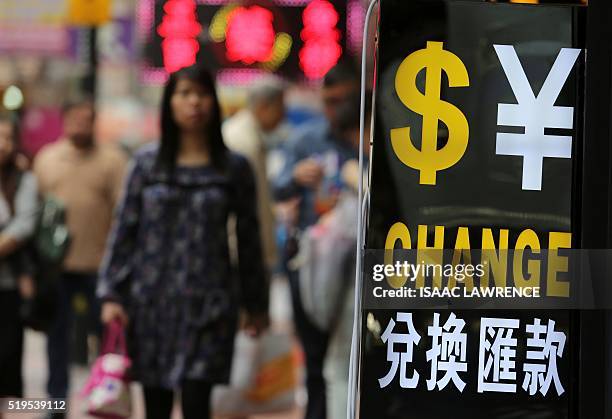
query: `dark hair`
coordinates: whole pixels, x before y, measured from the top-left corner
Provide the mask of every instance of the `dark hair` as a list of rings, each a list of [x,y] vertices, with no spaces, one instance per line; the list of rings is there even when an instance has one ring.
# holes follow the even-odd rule
[[[20,145],[20,132],[18,120],[13,116],[6,114],[0,114],[0,123],[6,123],[10,124],[13,131],[13,143],[14,147],[13,152],[9,159],[0,169],[0,187],[11,212],[14,213],[14,201],[17,191],[19,178],[21,174],[21,170],[18,168],[17,161],[17,156]]]
[[[324,77],[323,84],[324,87],[330,87],[349,82],[354,82],[359,85],[360,81],[360,77],[355,67],[351,62],[344,58],[328,71]]]
[[[171,98],[175,91],[178,80],[187,79],[200,85],[209,92],[213,99],[213,107],[208,124],[204,129],[208,143],[212,165],[221,171],[225,166],[227,155],[227,149],[223,141],[221,130],[221,112],[212,75],[205,69],[198,65],[194,65],[179,70],[171,74],[165,86],[162,99],[160,120],[161,130],[161,136],[159,149],[156,162],[156,168],[172,174],[175,168],[180,144],[180,130],[174,119],[171,107]]]

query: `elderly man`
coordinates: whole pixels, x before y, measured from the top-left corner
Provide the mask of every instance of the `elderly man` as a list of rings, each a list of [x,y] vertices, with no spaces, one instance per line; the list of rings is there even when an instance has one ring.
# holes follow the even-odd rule
[[[266,78],[255,83],[249,91],[247,107],[236,114],[225,122],[223,126],[223,134],[225,142],[229,149],[246,157],[249,161],[255,173],[257,186],[258,208],[261,230],[261,237],[266,265],[272,271],[276,262],[275,223],[273,212],[273,203],[267,178],[267,148],[276,144],[268,144],[278,129],[285,116],[284,95],[284,87],[281,81],[273,78]]]

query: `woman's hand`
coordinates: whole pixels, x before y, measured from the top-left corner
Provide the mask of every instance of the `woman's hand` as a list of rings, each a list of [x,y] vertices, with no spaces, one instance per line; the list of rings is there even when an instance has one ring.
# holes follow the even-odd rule
[[[115,320],[119,320],[122,325],[126,326],[128,322],[128,317],[122,305],[115,302],[109,302],[102,303],[101,316],[101,320],[105,325],[110,323]]]
[[[269,318],[267,313],[263,313],[259,314],[246,314],[244,321],[243,328],[248,335],[254,337],[259,336],[262,332],[268,328],[269,324]]]

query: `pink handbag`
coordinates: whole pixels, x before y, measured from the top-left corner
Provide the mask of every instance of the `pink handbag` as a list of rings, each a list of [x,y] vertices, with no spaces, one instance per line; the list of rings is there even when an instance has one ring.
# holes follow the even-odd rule
[[[86,402],[86,413],[92,416],[109,419],[121,419],[128,418],[131,414],[131,406],[130,383],[128,372],[131,362],[127,355],[124,328],[119,322],[112,322],[107,327],[103,343],[102,354],[96,359],[86,384],[81,393]]]

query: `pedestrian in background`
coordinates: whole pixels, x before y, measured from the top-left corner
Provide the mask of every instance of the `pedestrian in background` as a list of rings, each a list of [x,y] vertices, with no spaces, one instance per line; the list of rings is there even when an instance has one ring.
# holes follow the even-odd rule
[[[275,184],[275,197],[279,202],[297,198],[299,202],[298,215],[298,229],[303,230],[315,223],[319,217],[334,207],[341,187],[340,170],[344,162],[356,156],[358,151],[351,142],[342,137],[342,133],[338,126],[337,112],[339,107],[353,96],[359,89],[359,78],[357,72],[349,62],[341,62],[329,71],[323,80],[322,96],[325,121],[310,124],[287,142],[285,149],[286,163]],[[305,354],[306,366],[306,386],[308,394],[308,402],[305,415],[305,419],[326,419],[326,395],[323,366],[329,339],[328,331],[319,329],[306,315],[301,301],[299,281],[299,267],[290,267],[288,273],[291,290],[295,326]]]
[[[30,172],[22,170],[16,162],[19,148],[19,133],[16,121],[7,115],[0,115],[0,337],[0,397],[23,397],[22,370],[23,336],[23,327],[20,315],[21,304],[23,299],[31,298],[35,292],[33,280],[28,271],[21,254],[24,246],[35,231],[38,212],[38,196],[36,179]]]
[[[58,301],[56,317],[48,333],[47,345],[49,372],[47,391],[51,398],[64,398],[68,396],[69,380],[69,344],[73,327],[74,314],[73,299],[78,294],[85,296],[87,302],[89,330],[96,334],[100,334],[99,305],[95,297],[95,288],[97,276],[112,218],[112,214],[120,192],[127,159],[116,147],[97,144],[94,138],[95,111],[93,102],[85,97],[65,103],[63,110],[63,138],[42,148],[34,162],[34,170],[42,195],[50,195],[63,203],[66,211],[66,222],[70,236],[71,244],[63,263],[61,279],[58,285]],[[55,418],[63,415],[56,413]]]
[[[334,305],[335,314],[330,331],[329,347],[325,358],[324,375],[327,386],[327,419],[345,419],[347,415],[347,404],[349,389],[350,360],[354,314],[356,253],[354,243],[351,250],[345,257],[348,259],[334,261],[347,269],[339,270],[346,276],[332,279],[342,284],[342,291]],[[371,101],[366,99],[364,121],[364,172],[359,171],[359,159],[352,159],[345,162],[340,170],[344,189],[335,208],[319,220],[318,224],[330,223],[329,229],[342,230],[342,237],[358,239],[358,217],[361,211],[358,201],[359,179],[360,174],[364,179],[364,186],[369,161],[370,143],[369,145],[370,131]],[[360,98],[357,94],[338,108],[338,128],[358,151],[360,143]],[[371,97],[371,93],[367,93],[366,98]]]
[[[102,318],[105,323],[118,319],[128,325],[128,347],[134,366],[134,375],[143,385],[147,419],[170,419],[175,391],[180,391],[183,417],[187,419],[205,419],[210,417],[210,397],[213,384],[228,382],[240,306],[246,310],[246,327],[256,334],[267,324],[268,288],[259,237],[255,177],[246,159],[227,150],[222,137],[219,105],[212,77],[200,67],[188,67],[171,74],[164,91],[161,108],[161,143],[138,152],[131,167],[100,277],[98,292],[103,299]],[[227,222],[230,214],[235,214],[240,287],[233,282],[228,245]]]
[[[229,149],[246,157],[254,170],[257,188],[258,204],[258,213],[261,230],[263,250],[267,268],[271,272],[276,265],[277,254],[275,236],[275,222],[272,199],[268,177],[266,136],[275,131],[281,124],[285,115],[284,92],[284,86],[278,79],[267,78],[256,82],[249,90],[247,102],[247,107],[228,119],[223,125],[223,135],[225,143]]]

